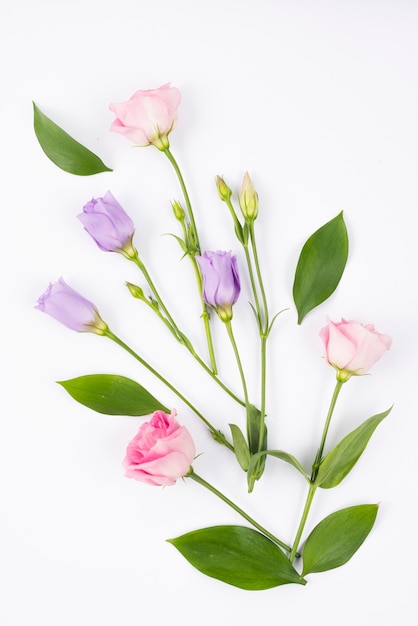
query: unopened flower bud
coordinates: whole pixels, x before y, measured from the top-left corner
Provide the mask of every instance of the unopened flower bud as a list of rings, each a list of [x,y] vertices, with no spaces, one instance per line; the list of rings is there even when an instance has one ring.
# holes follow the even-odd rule
[[[237,264],[237,258],[229,252],[215,251],[206,251],[200,256],[195,256],[198,262],[202,273],[203,281],[203,298],[204,302],[213,308],[223,322],[229,322],[233,315],[232,308],[238,299],[240,292],[240,282]]]
[[[178,201],[174,201],[173,203],[172,201],[172,206],[173,212],[175,217],[178,221],[183,222],[185,217],[185,212],[183,208],[179,202]]]
[[[56,283],[51,283],[45,292],[38,300],[37,309],[49,315],[72,330],[79,332],[91,332],[100,335],[105,335],[109,330],[107,325],[101,318],[95,305],[66,284],[61,277]]]
[[[218,191],[218,193],[222,201],[228,201],[230,198],[232,194],[231,190],[225,182],[222,177],[218,176],[216,178],[216,183]]]
[[[256,219],[258,214],[258,195],[255,190],[254,185],[248,173],[249,172],[245,172],[239,196],[239,202],[242,213],[245,219],[252,221]]]
[[[126,286],[127,286],[130,292],[133,297],[141,300],[145,300],[145,296],[143,290],[138,286],[129,282],[126,282]]]

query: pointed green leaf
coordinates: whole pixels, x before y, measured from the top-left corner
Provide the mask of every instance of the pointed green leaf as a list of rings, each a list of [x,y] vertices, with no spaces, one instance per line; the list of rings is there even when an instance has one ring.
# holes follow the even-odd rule
[[[252,455],[259,453],[259,445],[261,421],[261,412],[253,405],[249,405],[247,408],[247,418],[248,422],[247,427],[248,429],[249,449]],[[257,462],[253,465],[251,474],[248,474],[248,488],[249,492],[252,492],[255,481],[260,479],[264,471],[266,459],[265,455],[258,458]],[[268,434],[267,428],[264,423],[263,442],[262,450],[265,450],[267,446]]]
[[[141,385],[130,379],[122,376],[105,374],[92,374],[64,381],[58,381],[75,400],[91,409],[100,413],[111,415],[144,416],[158,410],[169,411],[145,389]]]
[[[306,584],[306,582],[293,567],[289,560],[278,546],[259,532],[246,527],[236,525],[210,527],[190,532],[177,538],[169,540],[194,567],[204,574],[240,588],[248,590],[259,590],[266,589],[289,583]]]
[[[296,269],[293,288],[293,297],[298,313],[298,324],[300,324],[307,313],[327,299],[335,290],[342,276],[348,256],[348,236],[342,212],[319,229],[307,240],[302,249]]]
[[[363,452],[374,431],[380,423],[390,412],[391,408],[386,411],[371,417],[349,434],[341,440],[337,446],[325,456],[320,465],[316,479],[315,484],[323,488],[332,488],[339,484],[352,469]]]
[[[258,450],[260,429],[260,422],[261,414],[259,410],[253,405],[249,405],[247,408],[248,430],[249,442],[249,447],[251,452],[257,452]]]
[[[249,485],[252,473],[257,462],[261,457],[269,455],[284,461],[288,463],[294,467],[303,475],[305,479],[309,482],[309,478],[306,473],[301,463],[292,455],[283,451],[277,450],[266,450],[255,454],[251,457],[248,468],[248,479]]]
[[[229,424],[231,431],[233,440],[234,450],[237,459],[241,467],[245,471],[247,471],[250,458],[250,452],[246,441],[244,436],[242,432],[238,426],[234,424]]]
[[[56,165],[63,170],[73,174],[85,176],[112,170],[105,165],[99,157],[75,140],[43,113],[33,101],[34,117],[34,129],[38,140],[43,150],[49,159]]]
[[[306,541],[303,551],[303,576],[310,573],[325,571],[339,567],[348,561],[362,544],[373,527],[378,510],[378,504],[364,505],[359,505],[340,510],[330,515],[318,524],[313,530]]]

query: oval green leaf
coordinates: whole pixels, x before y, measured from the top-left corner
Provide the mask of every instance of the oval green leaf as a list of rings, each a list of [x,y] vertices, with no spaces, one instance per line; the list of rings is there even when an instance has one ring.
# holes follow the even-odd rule
[[[319,523],[313,530],[306,541],[303,551],[303,568],[302,577],[310,573],[327,571],[338,567],[346,563],[354,554],[362,544],[373,527],[378,510],[378,504],[367,504],[345,508],[330,515]]]
[[[169,411],[143,387],[131,379],[122,376],[106,374],[92,374],[64,381],[57,381],[76,401],[99,413],[110,415],[143,416],[148,415],[157,410]]]
[[[243,526],[233,525],[231,526],[215,526],[197,530],[167,541],[175,546],[191,565],[204,574],[245,590],[262,590],[289,583],[306,584],[306,582],[295,569],[280,548],[265,536],[254,530]]]
[[[56,165],[64,171],[77,175],[86,176],[112,170],[106,166],[100,158],[88,149],[75,140],[41,111],[33,101],[34,117],[34,127],[35,133],[41,147],[49,159]]]
[[[337,446],[325,456],[320,465],[317,476],[315,480],[316,485],[326,489],[335,487],[341,482],[354,466],[363,452],[374,431],[381,422],[390,412],[391,408],[386,411],[371,417],[341,440]]]
[[[298,314],[298,324],[300,324],[308,312],[325,301],[335,290],[342,276],[348,256],[348,236],[342,212],[319,229],[307,240],[302,249],[296,269],[293,287],[293,296]]]

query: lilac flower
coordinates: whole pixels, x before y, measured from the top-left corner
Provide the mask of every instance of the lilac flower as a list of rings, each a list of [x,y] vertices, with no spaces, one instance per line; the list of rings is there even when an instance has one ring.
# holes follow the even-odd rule
[[[132,244],[132,239],[134,232],[134,223],[109,190],[104,197],[94,198],[83,207],[83,212],[78,217],[86,230],[96,242],[101,250],[114,252],[119,252],[131,258],[136,254]]]
[[[195,257],[199,264],[203,278],[203,300],[214,309],[222,320],[226,323],[232,319],[232,307],[238,299],[240,292],[240,282],[237,265],[237,259],[229,252],[204,252],[202,256]]]
[[[39,299],[36,308],[48,314],[72,330],[79,332],[92,332],[98,334],[104,334],[108,327],[101,318],[96,307],[90,302],[66,284],[61,277],[57,283],[50,283],[46,291]]]

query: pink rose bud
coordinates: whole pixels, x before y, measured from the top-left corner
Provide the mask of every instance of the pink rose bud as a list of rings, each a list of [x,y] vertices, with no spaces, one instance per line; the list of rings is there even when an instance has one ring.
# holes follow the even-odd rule
[[[166,84],[154,90],[139,90],[126,102],[110,104],[109,109],[115,113],[116,117],[109,130],[123,134],[137,146],[155,145],[160,151],[169,148],[168,134],[174,129],[177,117],[177,110],[181,98],[179,90],[170,86],[170,84]]]
[[[177,413],[173,410],[169,416],[161,410],[155,412],[150,421],[141,425],[138,433],[128,445],[125,458],[123,462],[126,476],[151,485],[174,485],[177,479],[187,474],[195,457],[195,446],[192,438],[186,427],[179,425],[175,418]]]
[[[104,197],[94,198],[83,207],[83,212],[77,216],[83,225],[85,229],[95,241],[101,250],[115,252],[120,252],[131,259],[136,254],[132,244],[132,240],[134,232],[134,223],[109,190]]]
[[[377,332],[372,324],[364,325],[358,322],[342,320],[336,323],[329,321],[327,326],[320,331],[320,335],[325,345],[327,361],[337,370],[337,379],[344,382],[351,377],[366,374],[375,362],[379,360],[390,347],[392,342],[390,337]]]
[[[79,332],[92,332],[101,335],[105,334],[108,329],[107,325],[101,318],[96,307],[90,302],[66,284],[61,277],[58,282],[53,284],[51,283],[45,292],[39,299],[36,308],[46,313],[72,330]]]
[[[240,293],[240,281],[239,277],[236,257],[231,255],[231,252],[218,252],[206,252],[201,256],[195,257],[199,264],[203,278],[203,298],[206,303],[213,308],[224,322],[232,320],[232,307],[236,302]]]

